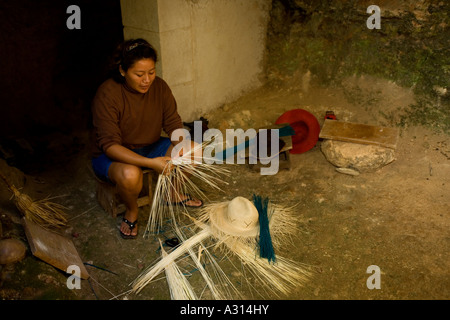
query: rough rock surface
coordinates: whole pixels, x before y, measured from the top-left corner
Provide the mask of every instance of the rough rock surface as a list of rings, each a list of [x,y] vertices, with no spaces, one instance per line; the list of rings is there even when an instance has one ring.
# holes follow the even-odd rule
[[[4,239],[0,241],[0,264],[4,265],[5,264],[13,263],[17,262],[21,260],[25,257],[26,252],[26,248],[24,244],[20,240],[14,239]]]
[[[390,163],[395,160],[395,151],[392,149],[379,146],[354,143],[331,140],[324,140],[321,144],[321,150],[329,162],[339,168],[347,168],[356,170],[360,172],[372,172]]]

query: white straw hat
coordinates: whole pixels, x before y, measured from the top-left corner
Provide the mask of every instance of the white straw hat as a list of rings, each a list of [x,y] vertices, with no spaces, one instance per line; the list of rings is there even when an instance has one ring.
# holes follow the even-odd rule
[[[242,236],[246,237],[257,236],[259,233],[259,214],[257,209],[253,203],[246,198],[238,196],[210,213],[210,219],[212,226],[225,233],[234,236]]]

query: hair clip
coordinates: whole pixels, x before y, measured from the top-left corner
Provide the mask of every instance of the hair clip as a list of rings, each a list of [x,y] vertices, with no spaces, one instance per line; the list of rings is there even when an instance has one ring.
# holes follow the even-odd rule
[[[131,51],[132,50],[141,44],[139,43],[135,43],[131,45],[127,48],[127,52]]]
[[[136,48],[137,47],[142,45],[143,46],[149,46],[145,43],[141,43],[137,42],[139,43],[135,43],[129,46],[126,51],[128,52]]]

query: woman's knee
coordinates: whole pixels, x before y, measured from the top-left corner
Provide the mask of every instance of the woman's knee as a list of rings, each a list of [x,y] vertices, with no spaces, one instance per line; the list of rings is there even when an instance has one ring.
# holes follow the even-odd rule
[[[142,187],[142,178],[143,174],[141,169],[138,167],[133,165],[121,164],[117,171],[115,182],[119,187],[123,187],[129,189],[139,191]]]

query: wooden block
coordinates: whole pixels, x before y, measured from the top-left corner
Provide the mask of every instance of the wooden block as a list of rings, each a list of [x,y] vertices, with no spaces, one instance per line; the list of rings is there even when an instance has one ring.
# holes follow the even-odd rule
[[[151,204],[150,203],[150,197],[148,196],[144,196],[137,199],[138,208],[143,206]],[[122,213],[126,211],[126,207],[125,204],[121,203],[119,204],[118,204],[116,208],[117,208],[117,214],[118,214]]]
[[[279,165],[278,170],[284,170],[282,169],[291,170],[291,166],[290,155],[288,151],[284,151],[279,153]],[[247,167],[253,171],[260,171],[261,168],[266,168],[270,167],[270,163],[266,165],[264,165],[259,162],[255,164],[247,163]]]
[[[284,141],[285,145],[283,147],[277,155],[279,156],[279,170],[285,169],[290,170],[291,168],[291,164],[289,150],[292,149],[292,137],[290,136],[286,136],[284,137],[280,137],[280,139]],[[270,162],[268,165],[264,165],[259,162],[255,157],[247,156],[246,157],[246,161],[247,165],[250,169],[255,171],[260,170],[261,167],[270,167]],[[254,164],[250,163],[250,158],[258,162]],[[269,158],[264,159],[269,161]],[[275,157],[274,155],[272,158]]]
[[[284,136],[286,137],[281,137],[279,138],[285,142],[285,144],[281,151],[279,152],[282,152],[290,150],[293,148],[292,141],[292,137],[290,136]]]
[[[89,275],[71,239],[69,239],[59,234],[45,229],[33,222],[23,217],[23,223],[26,235],[33,254],[35,256],[47,263],[67,273],[67,268],[72,265],[77,265],[80,269],[82,279],[88,279]]]
[[[378,145],[389,148],[396,149],[398,138],[398,129],[394,128],[389,128],[377,126],[346,122],[336,120],[326,119],[319,134],[319,138],[364,144]]]

